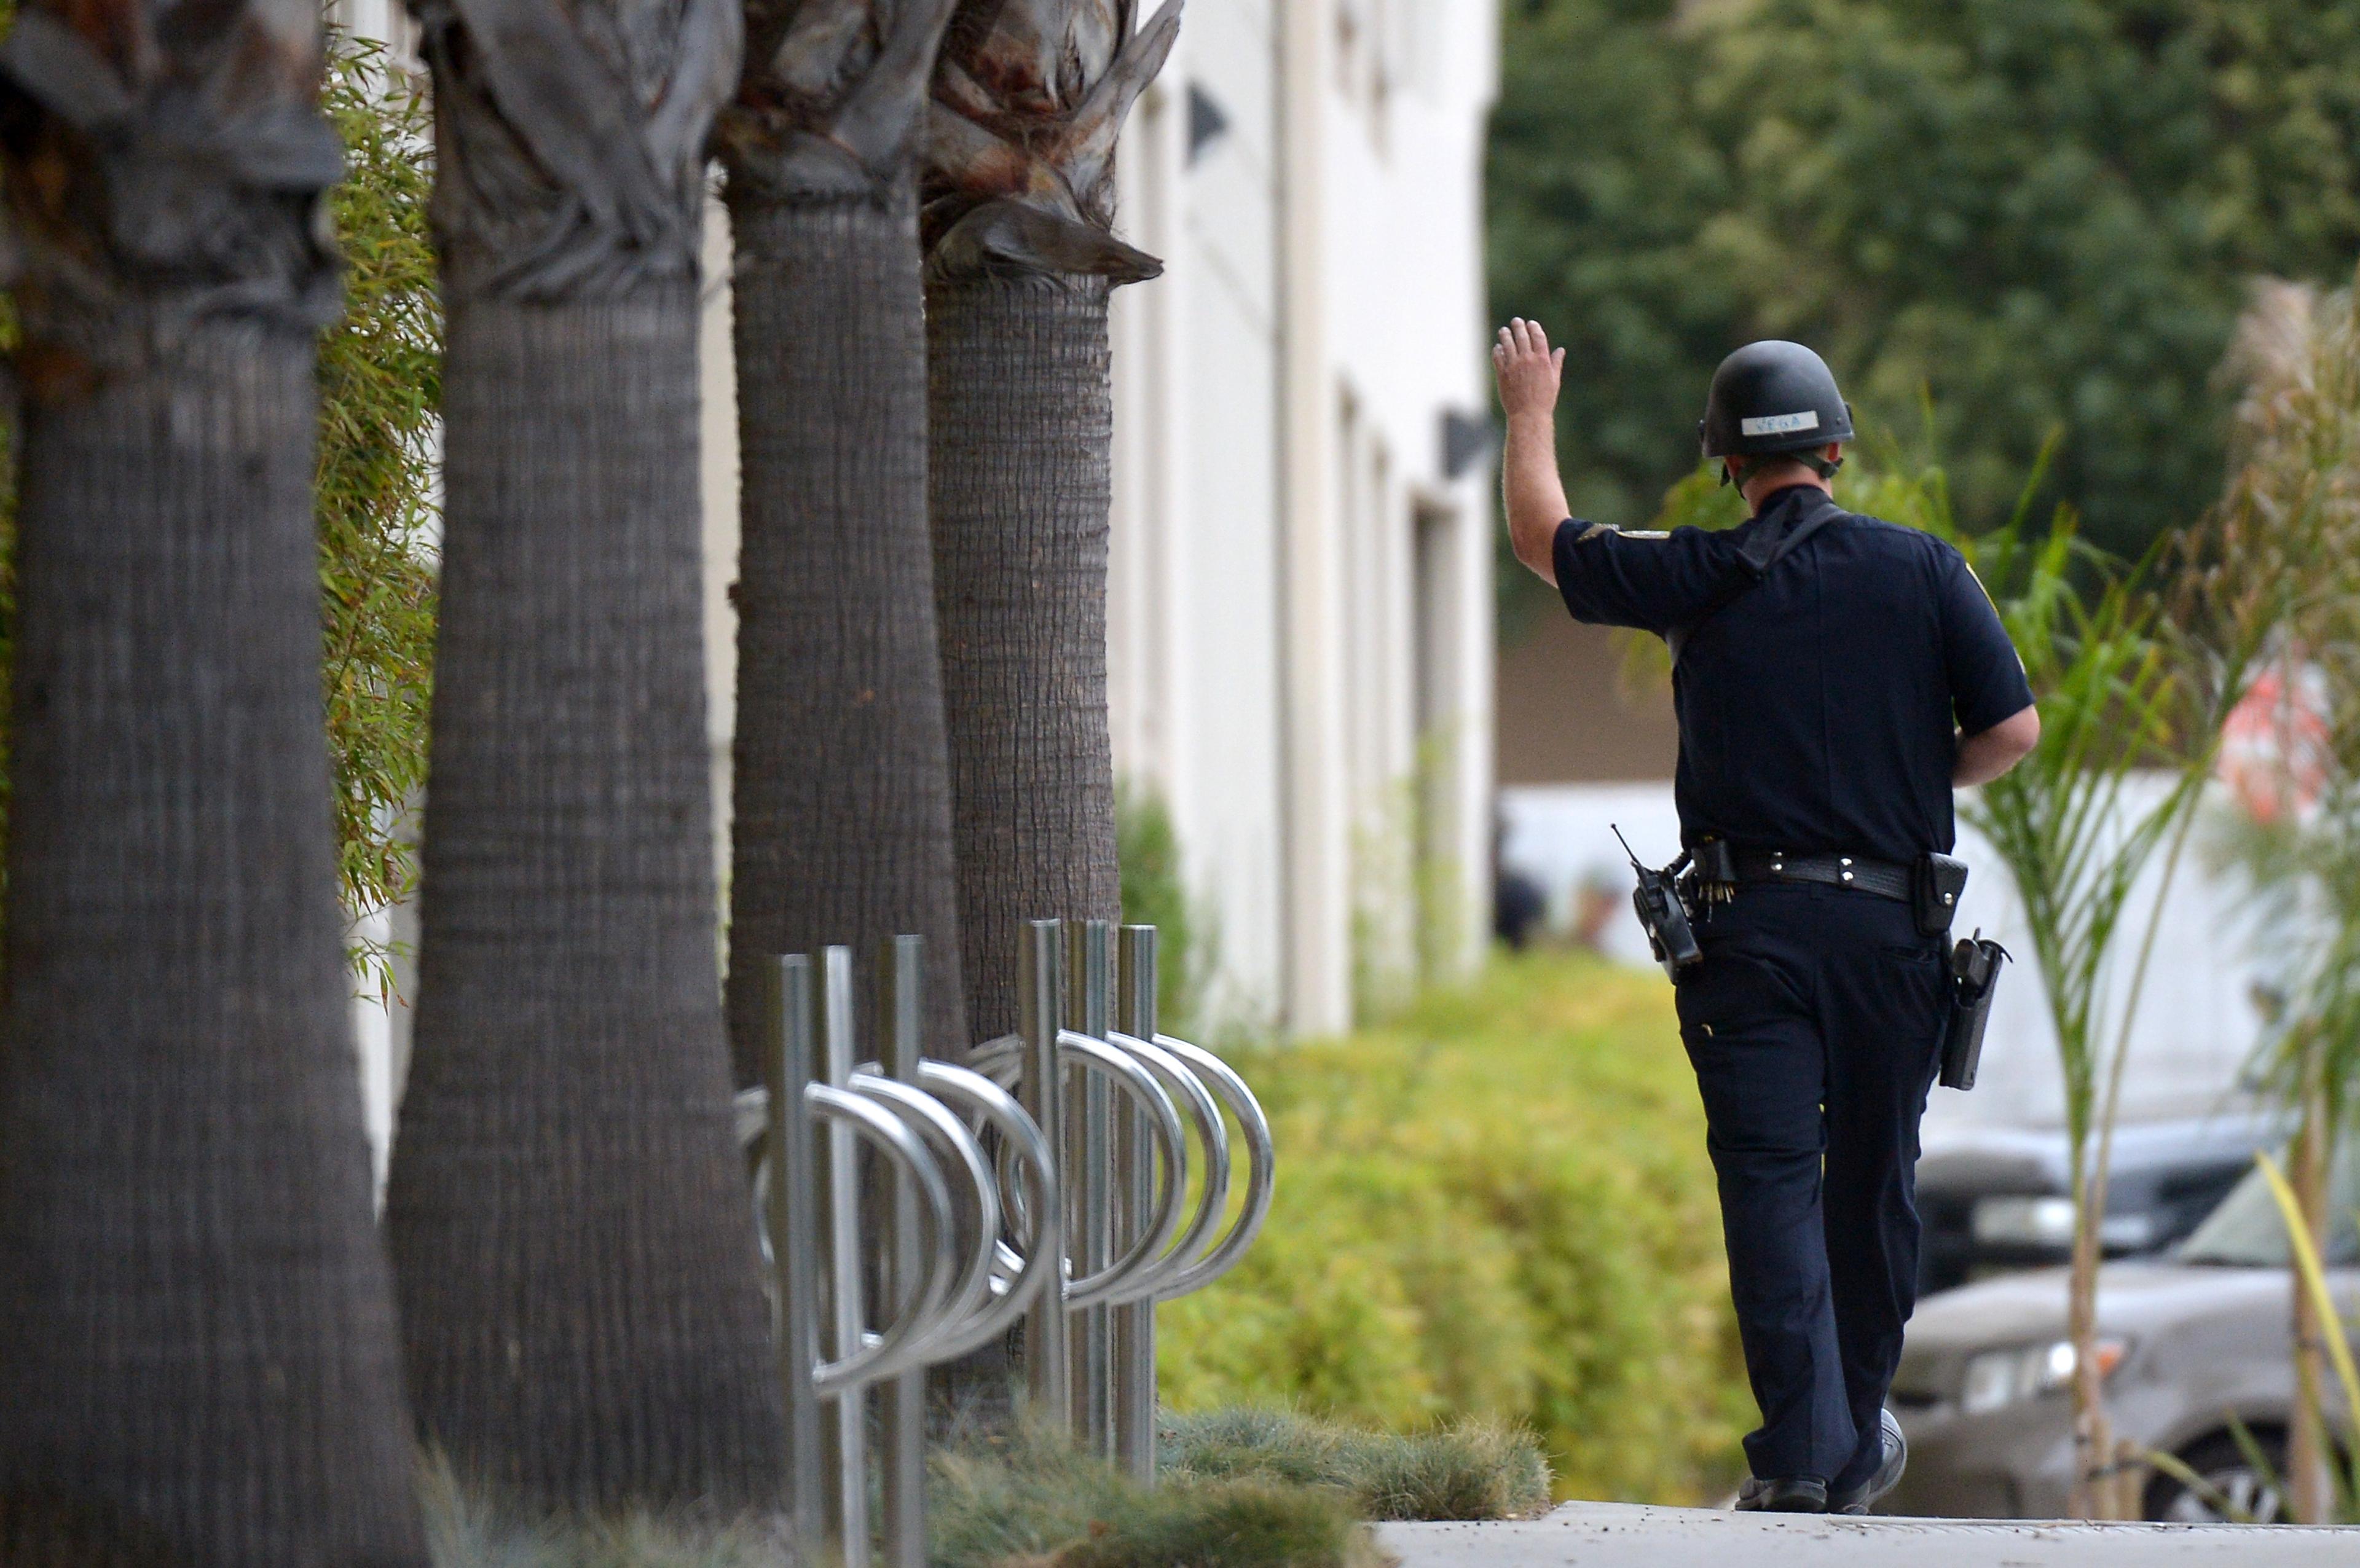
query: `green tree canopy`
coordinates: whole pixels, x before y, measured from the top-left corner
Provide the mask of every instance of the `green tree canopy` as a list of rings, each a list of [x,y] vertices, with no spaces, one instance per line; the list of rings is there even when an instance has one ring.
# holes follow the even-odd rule
[[[1694,423],[1712,366],[1728,349],[1757,336],[1794,336],[1823,349],[1870,424],[1915,430],[1929,393],[1965,523],[1983,527],[2004,518],[2048,437],[2062,432],[2050,480],[2098,544],[2128,554],[2200,513],[2221,488],[2226,397],[2214,374],[2254,275],[2340,280],[2360,253],[2360,2],[2335,0],[1507,0],[1504,84],[1490,151],[1494,309],[1541,320],[1570,351],[1560,438],[1576,508],[1635,521],[1695,463]]]

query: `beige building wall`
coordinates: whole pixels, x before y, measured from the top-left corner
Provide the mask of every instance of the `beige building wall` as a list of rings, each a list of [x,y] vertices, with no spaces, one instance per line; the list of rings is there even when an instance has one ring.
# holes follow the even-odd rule
[[[732,745],[736,707],[737,619],[731,591],[738,570],[739,475],[730,287],[729,218],[716,193],[707,200],[703,262],[704,307],[699,341],[701,400],[699,463],[704,519],[703,551],[707,695],[706,726],[711,748],[716,891],[726,931],[730,866]]]
[[[1312,1033],[1337,1029],[1426,972],[1471,963],[1487,925],[1491,761],[1491,465],[1445,463],[1445,419],[1484,419],[1480,147],[1495,82],[1496,32],[1490,8],[1434,0],[1191,0],[1178,49],[1124,146],[1125,230],[1169,266],[1165,278],[1118,296],[1118,473],[1110,664],[1119,769],[1164,795],[1183,841],[1192,890],[1217,934],[1213,1010]]]

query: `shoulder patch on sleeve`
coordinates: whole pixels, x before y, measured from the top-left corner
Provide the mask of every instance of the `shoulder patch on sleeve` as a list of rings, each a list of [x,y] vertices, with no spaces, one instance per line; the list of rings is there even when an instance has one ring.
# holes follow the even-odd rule
[[[1974,569],[1972,562],[1967,561],[1961,552],[1959,555],[1960,564],[1971,580],[1983,593],[1987,602],[1991,603],[1995,613],[1998,611],[1995,599]]]

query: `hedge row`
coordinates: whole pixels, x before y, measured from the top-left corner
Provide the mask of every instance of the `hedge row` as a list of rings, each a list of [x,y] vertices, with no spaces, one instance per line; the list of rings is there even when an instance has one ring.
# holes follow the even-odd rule
[[[1392,1022],[1336,1041],[1239,1053],[1272,1115],[1280,1150],[1279,1191],[1262,1241],[1231,1276],[1162,1313],[1163,1398],[1179,1412],[1276,1402],[1389,1431],[1412,1432],[1468,1419],[1524,1422],[1543,1438],[1561,1497],[1701,1502],[1725,1488],[1742,1465],[1736,1441],[1752,1418],[1729,1307],[1717,1212],[1693,1081],[1677,1039],[1669,990],[1659,977],[1561,953],[1500,960],[1471,987],[1426,996]]]

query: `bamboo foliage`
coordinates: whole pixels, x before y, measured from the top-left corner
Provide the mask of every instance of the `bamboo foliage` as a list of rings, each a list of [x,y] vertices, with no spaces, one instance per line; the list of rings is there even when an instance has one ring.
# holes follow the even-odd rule
[[[416,893],[415,805],[424,782],[436,597],[436,477],[442,332],[426,205],[431,184],[432,112],[423,88],[374,43],[333,34],[323,105],[345,147],[346,176],[330,194],[330,210],[346,261],[346,311],[323,337],[320,370],[322,412],[316,488],[324,639],[323,673],[343,907],[356,922],[346,940],[361,981],[390,1002],[393,953],[363,936],[357,920]]]

